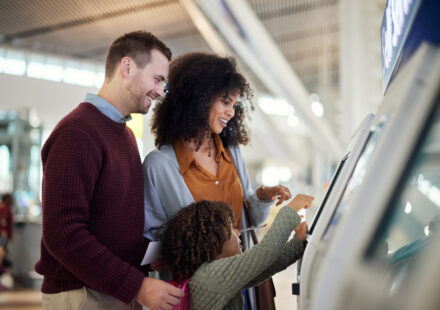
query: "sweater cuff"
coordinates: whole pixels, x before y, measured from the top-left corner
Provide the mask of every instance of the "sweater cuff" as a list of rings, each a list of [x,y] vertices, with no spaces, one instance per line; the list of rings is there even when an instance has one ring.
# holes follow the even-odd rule
[[[144,279],[144,276],[142,272],[133,267],[131,267],[128,275],[122,284],[116,292],[115,291],[114,297],[122,301],[127,304],[131,302],[134,299],[140,288]]]
[[[282,211],[290,214],[288,215],[293,217],[294,226],[294,230],[301,222],[301,218],[297,212],[292,208],[286,205],[280,211],[280,212],[284,209],[287,211]]]
[[[305,241],[301,241],[295,234],[293,237],[294,240],[295,238],[295,243],[296,241],[298,245],[299,243],[299,248],[303,253],[306,247],[307,243],[306,239]]]

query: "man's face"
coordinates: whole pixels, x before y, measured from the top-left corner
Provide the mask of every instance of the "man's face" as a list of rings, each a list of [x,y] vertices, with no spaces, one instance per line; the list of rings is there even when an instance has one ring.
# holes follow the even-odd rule
[[[146,114],[151,106],[152,101],[164,95],[164,84],[168,76],[169,64],[169,60],[162,53],[155,49],[153,49],[150,54],[150,59],[144,68],[138,68],[133,60],[133,68],[132,66],[133,73],[127,85],[127,89],[130,97],[129,107],[130,113],[139,113]]]

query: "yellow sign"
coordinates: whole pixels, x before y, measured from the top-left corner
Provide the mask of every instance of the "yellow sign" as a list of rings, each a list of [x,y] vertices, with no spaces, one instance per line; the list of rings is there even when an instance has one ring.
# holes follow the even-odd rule
[[[142,139],[143,135],[144,125],[144,116],[141,114],[131,114],[132,119],[131,120],[127,122],[127,126],[131,129],[137,139]]]

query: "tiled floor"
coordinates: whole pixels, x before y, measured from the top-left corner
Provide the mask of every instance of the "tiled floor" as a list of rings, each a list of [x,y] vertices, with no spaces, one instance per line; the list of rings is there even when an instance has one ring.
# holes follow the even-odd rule
[[[26,289],[17,290],[7,291],[0,292],[0,310],[6,309],[11,310],[41,310],[42,297],[41,293],[37,290]]]

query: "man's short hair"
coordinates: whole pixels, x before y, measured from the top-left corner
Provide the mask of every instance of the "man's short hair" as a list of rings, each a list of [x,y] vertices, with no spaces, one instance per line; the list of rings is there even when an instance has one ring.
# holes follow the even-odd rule
[[[122,58],[127,56],[133,59],[138,67],[143,68],[148,63],[151,50],[156,49],[169,59],[170,61],[172,56],[171,50],[160,40],[149,32],[143,31],[134,31],[126,34],[116,39],[111,45],[107,54],[105,68],[105,78],[110,80],[113,76],[117,66]]]

